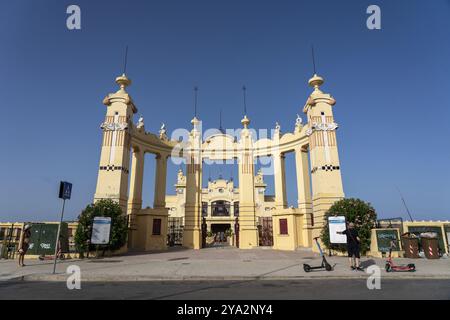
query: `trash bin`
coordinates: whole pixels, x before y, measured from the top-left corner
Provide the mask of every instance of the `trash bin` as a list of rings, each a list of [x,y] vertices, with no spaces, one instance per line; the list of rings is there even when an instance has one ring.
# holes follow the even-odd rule
[[[421,244],[426,258],[429,259],[439,259],[439,240],[436,238],[430,238],[422,237],[421,240]]]
[[[406,259],[407,258],[415,258],[413,259],[419,258],[419,242],[418,238],[412,237],[402,237],[402,243],[404,250]]]

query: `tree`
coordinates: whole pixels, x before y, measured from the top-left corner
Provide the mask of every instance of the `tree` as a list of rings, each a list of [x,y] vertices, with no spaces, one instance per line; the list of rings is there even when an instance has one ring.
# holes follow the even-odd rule
[[[90,250],[94,250],[94,245],[89,245],[94,217],[110,217],[111,219],[110,244],[101,249],[117,250],[126,244],[127,236],[127,218],[123,215],[122,210],[118,203],[110,199],[102,199],[93,204],[89,204],[78,217],[78,224],[74,238],[77,251],[81,254],[89,249]]]
[[[369,251],[371,238],[371,229],[375,227],[377,215],[370,203],[367,203],[359,199],[350,198],[348,199],[343,199],[334,203],[325,214],[325,225],[321,233],[321,240],[327,248],[345,252],[347,248],[345,244],[330,244],[329,233],[329,227],[327,222],[329,216],[345,216],[347,222],[353,222],[361,240],[360,247],[362,253]]]

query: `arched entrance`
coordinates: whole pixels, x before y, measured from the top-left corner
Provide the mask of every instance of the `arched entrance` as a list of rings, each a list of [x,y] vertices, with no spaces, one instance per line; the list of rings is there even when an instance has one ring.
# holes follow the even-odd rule
[[[330,206],[344,196],[341,177],[336,135],[337,125],[334,121],[332,108],[336,102],[330,94],[322,92],[320,88],[324,80],[315,74],[309,81],[309,85],[315,89],[308,97],[303,109],[308,121],[304,126],[298,115],[293,132],[282,133],[280,124],[276,125],[272,135],[258,139],[256,131],[249,128],[250,121],[246,114],[241,121],[242,127],[237,130],[235,136],[223,133],[204,137],[201,122],[196,116],[192,119],[192,129],[186,133],[186,139],[168,138],[164,124],[157,134],[146,132],[142,116],[135,125],[132,117],[139,111],[126,89],[132,81],[124,74],[115,80],[120,87],[117,92],[108,95],[103,101],[107,108],[105,120],[102,124],[103,136],[96,191],[94,201],[106,198],[114,199],[130,217],[130,239],[129,248],[137,247],[143,250],[165,249],[167,245],[168,211],[165,202],[167,159],[177,157],[184,158],[186,168],[183,246],[198,249],[202,247],[202,218],[205,214],[202,202],[202,180],[204,160],[237,160],[239,176],[238,199],[232,203],[216,202],[213,209],[215,218],[232,218],[231,210],[238,201],[238,212],[239,248],[246,249],[257,247],[260,243],[258,228],[257,206],[261,206],[255,193],[257,178],[255,171],[255,158],[267,156],[273,157],[275,189],[274,203],[262,216],[271,216],[273,228],[273,247],[277,249],[294,250],[299,246],[310,247],[314,237],[319,235],[323,226],[323,216]],[[142,184],[143,156],[146,152],[156,154],[155,196],[153,208],[142,209]],[[291,152],[295,153],[296,178],[298,187],[298,207],[288,207],[286,199],[285,156]],[[131,149],[133,153],[130,161]]]

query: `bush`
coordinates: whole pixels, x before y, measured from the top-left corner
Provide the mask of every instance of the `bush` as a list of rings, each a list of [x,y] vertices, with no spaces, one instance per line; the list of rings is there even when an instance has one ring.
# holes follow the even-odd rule
[[[345,252],[348,247],[344,244],[330,244],[329,234],[328,219],[329,216],[345,216],[347,222],[353,222],[361,240],[360,245],[361,251],[363,254],[370,250],[371,233],[371,229],[375,227],[377,215],[374,209],[370,204],[358,199],[348,198],[350,199],[343,199],[333,204],[325,214],[325,224],[321,234],[321,240],[327,248]]]
[[[78,217],[78,225],[74,238],[77,251],[82,254],[84,252],[95,249],[95,245],[89,245],[94,217],[110,217],[111,219],[110,244],[106,246],[102,246],[102,250],[115,250],[119,249],[126,244],[127,238],[127,219],[125,215],[123,215],[121,208],[118,203],[110,199],[102,199],[93,204],[88,205]]]

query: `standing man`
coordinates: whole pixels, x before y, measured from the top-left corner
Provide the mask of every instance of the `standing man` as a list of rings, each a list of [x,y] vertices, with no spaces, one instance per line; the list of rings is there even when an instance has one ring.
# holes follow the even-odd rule
[[[27,251],[29,247],[31,236],[31,227],[28,223],[24,228],[23,235],[19,244],[19,251],[18,249],[19,256],[19,260],[18,262],[20,267],[21,267],[25,266],[24,262],[24,258]]]
[[[363,271],[363,268],[360,267],[360,239],[357,231],[353,222],[347,223],[347,229],[341,232],[337,232],[340,234],[345,234],[347,237],[347,248],[350,265],[351,270],[356,270]]]

